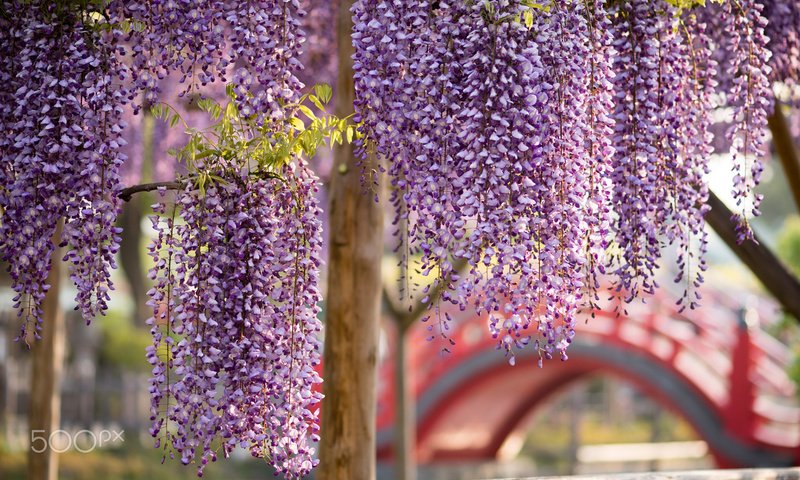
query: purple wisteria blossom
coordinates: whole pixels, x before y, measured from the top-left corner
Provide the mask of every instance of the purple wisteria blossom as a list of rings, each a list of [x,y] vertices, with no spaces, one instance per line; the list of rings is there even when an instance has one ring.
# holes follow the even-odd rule
[[[339,0],[301,0],[300,5],[307,13],[302,23],[306,39],[300,59],[304,68],[298,75],[301,81],[307,85],[326,83],[332,86],[336,84],[338,68],[337,41],[337,30],[336,25],[340,4]]]
[[[133,25],[126,39],[130,46],[134,92],[143,91],[146,104],[159,102],[161,81],[175,71],[180,75],[179,81],[185,85],[184,93],[191,92],[218,81],[232,82],[241,113],[247,117],[255,114],[261,121],[279,118],[283,111],[282,104],[296,97],[303,85],[296,76],[302,68],[299,58],[304,40],[301,23],[305,13],[298,0],[267,0],[252,2],[205,0],[190,2],[175,0],[138,0],[134,1],[113,1],[109,9],[113,21],[128,22]]]
[[[9,266],[26,342],[39,334],[42,303],[55,242],[64,246],[70,276],[78,291],[77,304],[87,322],[106,310],[120,232],[114,225],[119,208],[125,105],[157,104],[177,86],[181,93],[204,94],[199,88],[231,73],[232,110],[242,121],[228,127],[247,140],[264,140],[271,147],[291,130],[283,116],[300,97],[299,58],[304,38],[300,25],[305,13],[297,1],[276,0],[259,2],[177,1],[110,2],[103,15],[92,15],[67,2],[5,2],[0,20],[2,48],[0,67],[0,124],[3,128],[0,197],[0,253]],[[293,151],[272,163],[241,154],[204,156],[202,160],[187,162],[175,202],[156,204],[155,239],[149,250],[154,259],[151,296],[153,345],[146,354],[154,369],[151,381],[153,434],[167,454],[196,465],[200,476],[207,462],[215,460],[219,443],[224,456],[240,445],[258,457],[267,457],[276,470],[291,478],[307,474],[315,464],[313,443],[318,440],[319,376],[315,370],[320,360],[319,282],[321,235],[318,180],[300,155]],[[144,153],[141,140],[130,153],[139,156],[125,176],[136,182]],[[168,135],[153,135],[153,149],[167,149]],[[195,113],[186,108],[177,109],[188,122]],[[193,142],[205,137],[193,129]],[[52,238],[60,221],[61,238]]]
[[[736,217],[739,240],[752,240],[753,236],[747,217],[747,209],[755,216],[759,215],[760,194],[754,194],[753,190],[760,181],[764,159],[768,153],[767,118],[772,111],[773,103],[771,85],[769,81],[771,69],[768,63],[772,53],[767,49],[768,39],[765,34],[766,18],[762,15],[763,5],[753,0],[726,1],[719,9],[721,14],[718,27],[729,33],[722,40],[720,46],[728,52],[726,62],[720,64],[720,72],[731,86],[727,94],[727,105],[733,109],[733,123],[727,133],[733,158],[734,186],[733,193],[737,203],[738,213]]]
[[[65,247],[70,277],[77,288],[77,306],[87,323],[107,309],[108,292],[111,288],[110,275],[119,241],[115,220],[118,210],[119,168],[125,157],[121,154],[122,110],[126,100],[116,81],[125,74],[116,57],[116,33],[102,35],[78,15],[50,2],[12,2],[5,7],[16,20],[2,27],[3,45],[10,55],[3,55],[3,108],[2,173],[2,225],[0,229],[0,253],[8,265],[16,294],[14,301],[22,321],[21,338],[27,342],[38,336],[41,320],[41,304],[48,287],[46,282],[55,241]],[[64,217],[61,237],[53,239],[57,224]]]
[[[196,461],[200,475],[208,461],[216,460],[215,440],[222,440],[222,453],[226,456],[237,446],[248,448],[255,457],[267,457],[275,468],[291,476],[303,476],[315,465],[313,443],[318,440],[318,416],[315,409],[322,396],[314,389],[321,380],[314,368],[320,362],[319,277],[321,243],[320,212],[315,197],[318,186],[315,176],[299,162],[282,172],[286,183],[238,176],[201,194],[192,184],[178,194],[174,205],[159,203],[153,222],[159,236],[150,248],[155,264],[150,274],[157,285],[149,292],[154,313],[150,321],[155,342],[147,356],[154,368],[151,382],[153,433],[161,447],[174,452],[185,465]]]
[[[684,296],[680,302],[693,309],[696,305],[696,293],[691,292],[702,279],[706,238],[703,219],[708,192],[703,176],[708,170],[707,164],[710,153],[711,97],[715,67],[709,53],[704,24],[699,24],[694,16],[679,18],[666,2],[657,2],[657,9],[649,0],[633,0],[619,3],[614,13],[615,79],[616,93],[614,170],[613,174],[615,222],[613,227],[619,252],[611,256],[612,273],[616,276],[615,289],[628,302],[642,294],[651,294],[656,286],[654,279],[663,244],[677,242],[680,247],[677,282],[686,281]]]
[[[767,118],[778,101],[794,106],[800,102],[800,9],[796,0],[725,0],[678,11],[668,0],[453,1],[437,0],[357,0],[352,8],[358,152],[367,178],[384,157],[390,180],[401,267],[430,277],[430,285],[417,289],[404,274],[403,293],[428,303],[431,338],[449,338],[450,319],[442,301],[487,316],[489,330],[512,365],[518,348],[534,348],[540,360],[566,357],[579,313],[598,308],[605,283],[610,282],[613,295],[627,302],[652,292],[663,247],[672,242],[679,250],[677,282],[685,284],[680,306],[695,309],[704,265],[708,159],[714,148],[731,152],[740,241],[752,237],[746,214],[758,214],[757,186],[768,150]],[[126,182],[136,182],[145,156],[141,135],[125,150],[125,114],[141,133],[143,118],[129,115],[153,104],[198,128],[168,130],[159,118],[152,142],[154,160],[191,138],[193,155],[174,162],[155,162],[155,180],[170,180],[178,169],[181,190],[163,194],[155,209],[151,300],[152,430],[159,445],[202,474],[205,464],[242,446],[291,478],[304,475],[315,465],[313,444],[318,440],[319,286],[321,231],[317,178],[291,142],[302,128],[291,122],[306,82],[333,81],[337,66],[334,22],[340,3],[317,0],[111,0],[102,12],[86,13],[74,3],[12,0],[0,5],[0,258],[8,263],[25,342],[37,337],[54,245],[63,246],[79,309],[87,321],[106,311],[120,233],[115,226],[125,153],[134,157],[124,172]],[[222,93],[225,83],[233,104],[218,114],[242,121],[206,132],[190,108]],[[731,111],[725,145],[715,145],[712,112],[716,107]],[[224,154],[204,141],[216,134],[236,144]],[[257,154],[248,148],[266,138]]]
[[[767,47],[771,53],[771,80],[778,82],[782,82],[789,90],[786,97],[796,108],[800,103],[800,3],[792,0],[764,0],[762,14],[768,21],[763,33],[770,39]]]
[[[191,163],[184,189],[178,193],[172,205],[160,203],[153,224],[159,235],[149,250],[155,261],[151,276],[157,285],[149,292],[154,345],[147,355],[154,369],[151,381],[153,434],[167,455],[178,457],[185,464],[196,464],[200,476],[208,462],[217,459],[217,442],[221,442],[221,453],[227,457],[236,446],[248,449],[253,456],[267,458],[276,470],[292,478],[306,475],[316,463],[313,443],[319,440],[317,405],[321,398],[316,385],[322,382],[315,369],[320,360],[319,281],[321,242],[321,226],[317,178],[296,154],[263,172],[259,159],[233,152],[229,155],[211,154]],[[234,59],[238,59],[230,84],[236,114],[247,127],[235,132],[245,143],[266,135],[272,144],[288,132],[287,106],[299,100],[302,85],[295,76],[301,67],[297,58],[304,38],[299,22],[304,13],[296,2],[273,1],[254,4],[227,3],[220,7],[223,14],[192,23],[201,31],[221,25],[230,56],[193,58],[182,74],[211,82]],[[215,9],[209,1],[207,14]]]
[[[431,277],[430,285],[418,292],[404,280],[400,290],[431,304],[430,330],[446,338],[449,318],[438,306],[443,301],[490,315],[489,328],[513,363],[513,350],[532,342],[542,358],[565,355],[579,308],[597,308],[606,273],[616,295],[626,302],[654,292],[654,277],[665,244],[676,243],[679,249],[677,282],[685,284],[680,305],[695,309],[705,264],[706,235],[704,224],[708,192],[704,177],[713,142],[711,112],[721,89],[725,105],[735,109],[731,137],[739,174],[735,188],[738,199],[753,198],[752,189],[758,183],[770,102],[767,40],[759,1],[725,2],[720,6],[678,10],[664,0],[627,0],[616,2],[545,2],[546,6],[515,0],[467,3],[457,2],[359,0],[353,7],[357,120],[363,134],[358,151],[367,161],[381,155],[388,160],[401,266]],[[782,56],[780,81],[790,83],[794,62]],[[795,30],[793,9],[778,1],[772,9],[787,13],[786,28]],[[792,51],[794,31],[777,50]],[[454,266],[466,261],[468,274],[461,279]],[[428,296],[444,287],[440,299]],[[742,240],[750,229],[742,222]]]
[[[427,293],[442,283],[446,287],[441,300],[488,313],[491,331],[513,364],[513,352],[533,340],[542,357],[563,356],[572,335],[577,309],[587,295],[583,271],[590,257],[595,264],[605,244],[609,210],[605,196],[610,148],[610,64],[604,57],[610,42],[596,28],[604,6],[600,1],[589,14],[581,2],[567,2],[546,14],[514,1],[462,5],[458,3],[361,1],[354,7],[356,58],[357,109],[365,137],[359,150],[363,156],[382,155],[388,157],[403,265],[416,261],[421,272],[435,276],[431,285],[418,294],[431,303],[430,327],[447,339],[448,317]],[[453,265],[460,259],[467,260],[469,274],[460,281]],[[584,208],[591,193],[595,195],[589,209]]]

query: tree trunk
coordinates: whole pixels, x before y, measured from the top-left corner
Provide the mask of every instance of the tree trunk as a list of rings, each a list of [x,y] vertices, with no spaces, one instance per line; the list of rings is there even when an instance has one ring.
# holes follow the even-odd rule
[[[375,436],[377,349],[381,284],[380,269],[383,247],[383,207],[364,193],[360,178],[361,174],[351,145],[335,147],[334,156],[335,164],[330,185],[330,251],[326,308],[324,367],[324,394],[322,413],[319,478],[323,480],[371,480],[376,476]],[[354,96],[352,61],[353,49],[351,39],[352,22],[349,10],[353,1],[340,1],[338,17],[338,49],[339,67],[335,101],[337,115],[343,117],[352,113]]]
[[[141,222],[144,208],[145,194],[135,195],[124,204],[118,222],[122,230],[119,255],[122,270],[128,282],[133,304],[134,325],[141,327],[145,326],[145,321],[149,315],[146,305],[148,285],[142,267],[143,261],[140,243],[142,236]]]
[[[59,297],[61,282],[61,265],[62,249],[57,247],[52,256],[52,267],[48,279],[51,286],[46,295],[43,306],[43,317],[42,338],[38,341],[31,341],[33,367],[32,372],[30,399],[28,413],[31,444],[28,454],[28,480],[56,480],[58,476],[58,457],[49,442],[50,435],[58,429],[60,424],[61,388],[61,380],[64,357],[66,331],[64,313],[59,304]],[[56,245],[60,240],[61,227],[59,223],[54,239]]]
[[[138,327],[144,327],[146,319],[153,314],[146,305],[149,284],[142,266],[144,264],[141,246],[143,235],[141,224],[142,218],[147,210],[151,198],[149,194],[142,193],[129,197],[122,208],[122,212],[118,220],[119,225],[122,229],[119,255],[120,265],[128,283],[132,297],[134,324]],[[154,166],[153,136],[155,124],[155,119],[146,107],[141,113],[142,119],[141,127],[142,131],[142,162],[141,183],[146,183],[152,181]]]

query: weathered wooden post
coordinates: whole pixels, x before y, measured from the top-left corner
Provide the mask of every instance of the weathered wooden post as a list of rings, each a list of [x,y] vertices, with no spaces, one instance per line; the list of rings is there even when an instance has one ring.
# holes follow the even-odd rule
[[[321,480],[371,480],[376,476],[375,435],[377,353],[381,284],[380,270],[383,251],[383,207],[369,195],[365,195],[361,183],[361,171],[351,145],[339,145],[334,150],[334,169],[330,183],[330,234],[324,356],[324,394],[321,425],[320,465],[317,474]],[[338,50],[339,66],[336,93],[336,114],[341,118],[353,112],[354,92],[352,57],[353,49],[351,38],[352,24],[350,9],[353,1],[343,0],[339,3],[338,22]]]

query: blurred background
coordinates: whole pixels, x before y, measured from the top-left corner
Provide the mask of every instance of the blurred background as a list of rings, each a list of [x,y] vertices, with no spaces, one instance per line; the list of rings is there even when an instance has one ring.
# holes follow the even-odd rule
[[[391,249],[395,242],[388,233],[384,271],[386,287],[379,384],[378,445],[379,478],[395,478],[395,451],[403,452],[408,465],[417,464],[405,478],[448,479],[795,464],[800,443],[800,410],[796,395],[799,370],[800,329],[795,320],[784,315],[752,275],[712,232],[701,309],[678,314],[675,305],[681,289],[672,285],[674,253],[664,256],[661,287],[655,297],[628,306],[627,315],[614,316],[611,304],[581,326],[567,362],[552,361],[537,369],[538,359],[522,354],[512,368],[488,334],[486,319],[455,312],[454,352],[443,356],[441,341],[427,341],[427,328],[394,302],[398,273]],[[164,465],[147,431],[149,424],[148,364],[143,353],[151,340],[145,324],[148,258],[150,196],[141,194],[125,205],[120,221],[125,230],[109,315],[87,327],[74,309],[69,282],[63,282],[59,303],[66,316],[66,359],[62,380],[61,433],[51,441],[60,452],[60,479],[195,479],[195,469],[167,460]],[[25,479],[26,454],[31,436],[27,418],[31,383],[31,353],[15,339],[19,328],[12,304],[8,277],[0,273],[0,479]],[[765,243],[796,273],[800,272],[800,221],[778,161],[768,165],[761,191],[765,196],[761,216],[752,222]],[[130,153],[142,159],[130,183],[168,178],[179,167],[161,164],[154,154],[180,142],[182,134],[145,115],[130,119],[135,126]],[[270,467],[240,451],[232,461],[220,461],[206,469],[204,478],[271,479]],[[709,180],[716,193],[726,194],[730,180],[723,156],[715,158]],[[324,180],[330,168],[329,154],[314,160]],[[399,422],[396,412],[406,412]]]
[[[708,269],[700,309],[679,314],[675,305],[682,288],[673,284],[675,253],[665,252],[657,295],[628,306],[626,315],[614,316],[612,303],[580,325],[567,362],[548,361],[541,370],[531,352],[521,354],[512,367],[489,335],[486,319],[453,311],[455,348],[443,356],[441,340],[428,341],[427,326],[396,301],[399,273],[392,250],[396,243],[387,224],[384,270],[385,290],[377,414],[379,479],[433,480],[800,464],[800,407],[796,388],[800,377],[800,328],[796,319],[785,316],[756,279],[713,232],[709,232]],[[196,478],[196,468],[162,458],[150,436],[147,347],[150,343],[147,302],[151,206],[156,196],[141,193],[125,204],[119,222],[123,238],[109,314],[88,326],[73,309],[75,292],[62,280],[58,308],[65,313],[65,358],[61,388],[61,430],[51,444],[60,451],[59,479],[148,480]],[[32,433],[28,425],[33,357],[23,343],[14,341],[19,329],[6,268],[0,268],[0,480],[26,479],[26,460]],[[751,220],[760,238],[794,272],[800,275],[800,218],[778,158],[767,164],[761,187],[763,215]],[[165,152],[184,143],[186,135],[147,114],[129,115],[125,185],[173,179],[182,169]],[[336,81],[334,8],[316,8],[307,16],[306,84]],[[208,466],[204,479],[273,479],[269,466],[238,450],[233,459]],[[708,180],[713,191],[731,205],[729,160],[721,153],[713,158]],[[209,124],[188,97],[173,104],[193,126]],[[333,163],[329,151],[315,157],[313,167],[325,184]],[[165,98],[176,98],[180,89],[175,78],[166,78],[160,87]],[[800,138],[800,116],[796,110],[787,120],[793,139]],[[398,455],[407,467],[400,477],[395,466]],[[720,113],[719,138],[725,128],[725,112]],[[210,96],[219,100],[224,96],[221,88]]]

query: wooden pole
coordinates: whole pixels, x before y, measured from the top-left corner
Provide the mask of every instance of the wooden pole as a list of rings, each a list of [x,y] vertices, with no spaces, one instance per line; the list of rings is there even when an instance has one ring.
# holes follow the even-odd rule
[[[350,144],[334,148],[334,172],[330,184],[330,246],[326,308],[324,364],[324,398],[322,406],[320,460],[317,477],[322,480],[370,480],[376,477],[375,435],[377,360],[381,283],[380,269],[383,250],[383,207],[369,195],[365,195],[361,183],[361,171]],[[352,59],[353,49],[351,38],[352,22],[350,11],[352,0],[339,2],[338,23],[338,51],[339,67],[336,94],[336,113],[341,118],[353,112],[354,91]]]
[[[119,254],[120,264],[129,286],[133,305],[133,324],[138,327],[143,326],[148,315],[147,299],[148,281],[142,269],[143,261],[142,249],[140,247],[142,236],[141,222],[145,208],[145,199],[142,195],[138,195],[123,205],[121,214],[117,220],[122,229]]]
[[[712,208],[706,216],[706,221],[745,265],[761,282],[767,290],[781,304],[785,311],[800,321],[800,282],[780,261],[769,248],[757,240],[737,243],[735,225],[731,219],[733,213],[713,192],[709,192],[708,205]]]
[[[408,328],[398,321],[395,360],[395,424],[394,446],[395,480],[416,480],[416,419],[415,411],[416,403],[411,390],[409,378],[411,371],[408,361],[408,337],[407,332]]]
[[[409,363],[408,352],[408,333],[411,328],[424,314],[428,309],[430,303],[423,303],[418,300],[407,311],[396,305],[389,290],[384,285],[383,292],[383,304],[387,313],[393,320],[397,328],[397,333],[395,359],[395,388],[394,401],[395,405],[394,438],[394,453],[395,480],[416,480],[417,476],[416,441],[416,400],[412,391],[410,376],[413,372]],[[430,292],[431,301],[439,297],[452,279],[448,278],[446,282],[441,282],[434,288]],[[468,266],[467,260],[459,259],[454,264],[454,272],[461,276]]]
[[[32,373],[30,397],[28,413],[31,445],[28,454],[28,480],[56,480],[58,476],[58,456],[49,443],[49,436],[60,427],[61,381],[65,350],[65,339],[66,333],[64,313],[59,304],[59,297],[61,281],[62,248],[56,248],[52,256],[52,267],[47,280],[51,286],[46,295],[43,306],[43,326],[40,340],[31,342],[33,368]],[[61,223],[54,234],[54,243],[58,244],[60,240]]]
[[[776,151],[784,170],[787,182],[792,192],[796,208],[800,211],[800,155],[795,144],[788,126],[783,112],[781,103],[776,100],[773,114],[768,119],[768,124],[771,131]]]

